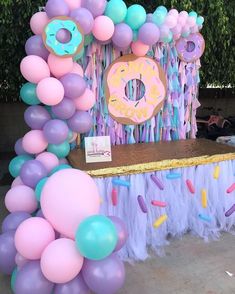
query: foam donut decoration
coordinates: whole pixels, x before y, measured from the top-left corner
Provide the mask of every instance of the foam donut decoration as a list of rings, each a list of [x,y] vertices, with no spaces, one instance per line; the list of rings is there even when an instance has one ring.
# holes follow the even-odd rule
[[[43,40],[46,47],[51,53],[60,57],[68,57],[73,56],[77,54],[82,50],[84,43],[84,36],[81,28],[78,23],[76,23],[72,18],[66,17],[60,16],[62,17],[56,17],[52,19],[46,26],[43,33]],[[66,43],[60,42],[57,38],[57,33],[61,30],[67,30],[70,34],[70,40]]]
[[[198,60],[203,55],[205,48],[205,41],[203,37],[200,33],[190,34],[187,38],[180,38],[176,43],[176,48],[178,53],[178,57],[183,61],[188,63],[191,62]]]
[[[158,113],[162,107],[166,93],[166,78],[163,70],[155,60],[147,56],[141,57],[137,57],[132,54],[128,54],[119,58],[110,65],[105,74],[105,91],[108,108],[111,117],[119,123],[127,125],[138,125],[150,119]],[[125,90],[127,83],[132,80],[139,80],[145,85],[145,91],[143,97],[138,100],[130,100],[127,96]]]

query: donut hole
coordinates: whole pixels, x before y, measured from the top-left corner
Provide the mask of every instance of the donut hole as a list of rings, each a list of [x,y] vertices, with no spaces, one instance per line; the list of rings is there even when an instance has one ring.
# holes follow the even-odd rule
[[[142,99],[145,94],[146,91],[144,83],[139,79],[132,79],[126,84],[125,89],[125,94],[128,99],[132,101],[137,101],[141,99]]]
[[[195,43],[191,41],[187,41],[186,46],[186,48],[185,48],[187,52],[193,52],[195,48]]]
[[[62,29],[58,30],[58,31],[56,35],[56,40],[60,43],[61,43],[65,44],[70,42],[72,37],[72,36],[69,30],[65,29]]]

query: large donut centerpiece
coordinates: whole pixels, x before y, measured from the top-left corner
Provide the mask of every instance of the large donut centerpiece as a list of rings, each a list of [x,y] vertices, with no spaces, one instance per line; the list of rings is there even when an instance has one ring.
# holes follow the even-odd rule
[[[46,47],[52,54],[62,57],[68,57],[73,56],[77,54],[82,50],[84,42],[84,36],[80,27],[78,23],[76,23],[72,18],[66,17],[60,16],[62,17],[56,17],[52,19],[46,26],[44,30],[43,36],[43,40]],[[67,30],[70,34],[70,40],[66,43],[59,42],[57,38],[57,33],[61,30]]]
[[[158,113],[162,107],[166,93],[166,80],[164,72],[160,65],[153,59],[147,56],[141,57],[137,57],[133,54],[129,54],[121,57],[111,64],[107,70],[105,76],[105,92],[108,109],[111,117],[119,123],[129,125],[139,125],[150,119]],[[145,87],[145,92],[142,98],[137,101],[128,99],[125,92],[125,88],[129,81],[137,79],[141,81]]]
[[[179,58],[183,61],[188,63],[191,62],[198,60],[203,55],[205,48],[205,41],[203,37],[200,33],[195,33],[186,38],[180,38],[176,43],[176,47],[178,54]]]

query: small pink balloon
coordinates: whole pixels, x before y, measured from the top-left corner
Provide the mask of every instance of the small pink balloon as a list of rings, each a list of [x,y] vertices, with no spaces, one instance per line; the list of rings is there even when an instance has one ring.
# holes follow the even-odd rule
[[[32,83],[36,84],[45,78],[50,77],[50,71],[48,66],[44,59],[38,56],[34,55],[30,55],[25,57],[24,57],[21,62],[20,67],[21,72],[25,79]]]
[[[43,251],[51,242],[55,240],[55,234],[54,230],[50,224],[43,218],[37,217],[33,217],[23,221],[17,229],[15,235],[15,245],[18,252],[24,257],[31,260],[35,260],[40,259]]]
[[[187,24],[188,24],[190,28],[196,25],[196,18],[192,16],[189,16],[187,19],[186,25]]]
[[[181,11],[179,14],[178,19],[178,23],[182,25],[180,26],[184,26],[186,23],[188,17],[188,13],[185,11]]]
[[[24,138],[23,136],[22,144],[25,151],[31,154],[38,154],[42,152],[47,148],[48,144],[43,134],[43,131],[39,130],[32,130],[25,134]]]
[[[70,10],[73,10],[79,8],[81,5],[81,0],[64,0],[64,2],[68,5]]]
[[[37,202],[34,190],[31,188],[25,185],[20,185],[12,188],[8,191],[5,197],[5,205],[7,209],[11,212],[16,212],[21,211],[25,212],[32,213],[36,210],[38,205]]]
[[[54,283],[66,283],[72,280],[78,275],[81,270],[84,260],[82,256],[81,256],[76,248],[75,241],[70,239],[62,238],[54,241],[50,244],[47,247],[44,251],[41,258],[41,269],[45,277],[50,281]]]
[[[44,152],[40,154],[36,157],[36,160],[40,161],[44,166],[46,169],[48,173],[54,168],[59,165],[59,160],[56,155],[50,152]]]
[[[16,255],[15,260],[17,266],[19,270],[26,264],[29,260],[24,257],[18,252]]]
[[[173,28],[171,30],[174,35],[179,34],[181,34],[182,28],[183,27],[179,24],[178,24]]]
[[[37,12],[32,16],[30,21],[30,25],[32,32],[36,35],[41,35],[43,32],[46,25],[49,21],[49,19],[46,13],[47,12]]]
[[[68,73],[72,71],[74,63],[72,57],[64,58],[62,58],[52,54],[50,54],[48,58],[48,63],[51,73],[57,78],[59,78]]]
[[[96,39],[102,41],[106,41],[110,39],[113,36],[115,27],[113,22],[109,17],[102,15],[97,17],[96,17],[94,21],[94,25],[92,31],[92,32]]]
[[[72,71],[70,72],[73,73],[77,74],[83,77],[84,76],[84,72],[82,68],[78,63],[74,62]]]
[[[139,57],[144,56],[146,55],[149,49],[149,46],[144,44],[140,41],[135,41],[137,42],[132,42],[131,47],[133,54],[134,54]]]
[[[15,178],[11,185],[11,188],[21,185],[24,185],[20,177],[21,176],[19,176]]]
[[[174,34],[173,37],[174,40],[176,41],[176,40],[180,39],[181,35],[182,34]]]
[[[198,25],[196,25],[191,28],[191,33],[198,33],[199,32],[199,28]]]
[[[168,11],[170,12],[167,14],[174,15],[176,17],[178,17],[179,13],[176,9],[172,9]]]
[[[40,101],[46,105],[53,106],[58,104],[63,100],[64,94],[64,88],[62,84],[58,79],[51,77],[41,80],[38,84],[36,90],[37,96]]]
[[[87,88],[82,96],[79,97],[74,100],[77,110],[82,110],[86,111],[91,109],[94,105],[96,101],[94,93],[91,90]]]
[[[52,224],[56,231],[70,238],[74,239],[78,226],[83,219],[87,217],[99,213],[100,199],[98,189],[93,179],[85,173],[79,170],[70,168],[58,171],[49,178],[44,186],[41,196],[41,208],[46,219]]]
[[[169,26],[167,27],[171,28],[175,27],[177,24],[177,17],[173,16],[175,15],[170,15],[168,14],[165,20],[164,25]]]

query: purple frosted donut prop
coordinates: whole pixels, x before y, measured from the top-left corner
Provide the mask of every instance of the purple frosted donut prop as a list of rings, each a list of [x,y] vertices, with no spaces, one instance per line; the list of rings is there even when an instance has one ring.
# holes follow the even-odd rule
[[[178,53],[178,57],[183,61],[188,63],[191,62],[195,61],[200,58],[203,54],[205,49],[205,41],[203,37],[200,33],[195,33],[186,38],[181,38],[177,41],[176,46],[177,51]]]

